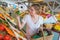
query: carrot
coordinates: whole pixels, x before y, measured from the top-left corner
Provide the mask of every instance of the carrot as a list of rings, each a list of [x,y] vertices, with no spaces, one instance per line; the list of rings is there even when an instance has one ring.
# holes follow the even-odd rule
[[[0,18],[5,19],[4,17],[0,12]]]
[[[11,19],[12,20],[11,16],[8,14],[4,14]]]
[[[19,34],[24,37],[26,36],[21,30]]]
[[[14,37],[15,37],[15,35],[12,31],[12,30],[8,28],[5,24],[1,24],[5,29],[8,33],[9,34]]]

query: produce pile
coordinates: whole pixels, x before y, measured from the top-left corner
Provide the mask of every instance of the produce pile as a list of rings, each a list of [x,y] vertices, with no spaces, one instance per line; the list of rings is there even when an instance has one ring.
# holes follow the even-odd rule
[[[0,19],[0,40],[16,40],[16,38],[11,35],[10,34],[12,34],[10,30],[8,34],[8,30],[9,30],[8,24],[6,22],[4,19]],[[9,34],[10,33],[10,34]]]
[[[1,7],[0,10],[2,10],[2,13],[0,13],[0,40],[17,40],[17,38],[16,38],[17,36],[14,33],[16,31],[15,29],[16,28],[17,29],[19,28],[15,26],[17,26],[15,22],[16,22],[16,19],[15,19],[13,17],[9,15],[9,13],[6,13],[7,12],[2,9]],[[40,30],[39,33],[37,33],[33,35],[32,38],[36,39],[37,38],[43,37],[43,35],[42,32]],[[43,16],[44,19],[45,20],[49,19],[52,15],[49,13],[49,14],[45,14],[45,13],[40,14],[41,16]],[[53,28],[54,30],[60,31],[60,24],[59,23],[57,23],[53,25]],[[23,18],[25,14],[24,12],[23,13],[20,13],[20,11],[19,10],[16,10],[13,12],[13,14],[17,13],[17,15],[20,15],[20,17],[22,17]],[[22,36],[20,39],[20,40],[22,40],[23,38],[25,38],[25,34],[19,30],[17,31],[18,34],[17,35],[21,35],[19,37]],[[44,30],[44,36],[49,36],[49,35],[52,35],[52,33],[49,31],[48,30]],[[56,15],[57,20],[60,21],[60,13]],[[46,25],[46,28],[48,28],[51,27],[51,24],[49,24],[49,25],[48,24]],[[11,30],[11,25],[8,24],[9,21],[13,26]],[[25,12],[28,13],[28,12]],[[6,20],[7,20],[7,21]],[[47,23],[47,22],[46,22]],[[48,26],[47,25],[48,25]],[[15,28],[14,28],[15,27]],[[12,30],[13,29],[13,30]],[[14,32],[13,31],[14,31]]]
[[[60,32],[60,13],[58,13],[55,15],[58,21],[59,22],[55,23],[53,29],[58,32]]]
[[[57,31],[60,32],[60,13],[58,13],[54,15],[49,14],[41,13],[43,14],[39,14],[44,18],[44,24],[45,22],[44,26],[45,24],[46,28],[50,29],[54,28],[52,29]],[[55,24],[55,19],[56,17],[56,20],[57,18],[58,23],[56,22]],[[54,17],[52,16],[55,16],[55,18]],[[50,20],[50,18],[51,18],[51,19]]]
[[[21,31],[17,29],[19,28],[15,26],[17,26],[15,22],[14,23],[14,18],[12,17],[1,8],[2,12],[1,14],[0,12],[0,40],[19,40],[17,39],[22,40],[24,39],[25,40],[25,35],[21,29]]]
[[[54,30],[58,32],[60,32],[60,24],[59,23],[55,23],[57,24],[54,24],[53,30]]]
[[[57,20],[59,20],[60,22],[60,13],[57,13],[56,16]]]

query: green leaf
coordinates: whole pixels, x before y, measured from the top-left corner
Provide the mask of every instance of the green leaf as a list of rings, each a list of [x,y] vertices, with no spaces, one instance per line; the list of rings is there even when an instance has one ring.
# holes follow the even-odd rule
[[[19,15],[20,15],[20,11],[15,12]]]
[[[2,20],[0,18],[0,23],[2,23]]]

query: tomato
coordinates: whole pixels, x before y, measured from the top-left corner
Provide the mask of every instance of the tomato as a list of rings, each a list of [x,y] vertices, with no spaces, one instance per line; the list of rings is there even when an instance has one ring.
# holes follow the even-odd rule
[[[4,38],[4,40],[12,40],[10,36],[9,35],[5,35]]]
[[[4,31],[5,29],[3,25],[1,23],[0,25],[0,31]]]
[[[0,35],[0,40],[2,40],[3,39],[3,35],[1,33]]]

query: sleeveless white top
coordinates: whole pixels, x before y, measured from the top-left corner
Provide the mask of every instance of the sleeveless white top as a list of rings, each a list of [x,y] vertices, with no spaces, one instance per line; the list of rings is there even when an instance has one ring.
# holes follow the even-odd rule
[[[29,15],[27,15],[23,18],[22,23],[23,21],[26,25],[26,22],[29,28],[29,32],[32,34],[37,32],[37,30],[40,26],[41,25],[43,24],[43,17],[41,16],[39,16],[39,18],[37,22],[35,23],[33,22],[31,16]],[[27,29],[27,31],[28,31],[28,30]]]

